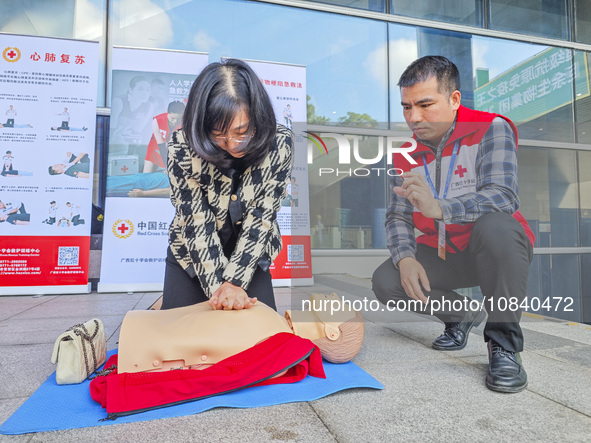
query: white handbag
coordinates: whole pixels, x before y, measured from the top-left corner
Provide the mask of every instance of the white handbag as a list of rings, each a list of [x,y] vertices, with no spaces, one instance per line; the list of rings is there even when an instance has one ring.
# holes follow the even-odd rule
[[[82,324],[74,325],[58,337],[54,345],[51,360],[53,364],[57,363],[56,376],[57,384],[73,384],[80,383],[90,377],[95,371],[99,367],[106,361],[106,339],[104,326],[100,319],[94,318]]]

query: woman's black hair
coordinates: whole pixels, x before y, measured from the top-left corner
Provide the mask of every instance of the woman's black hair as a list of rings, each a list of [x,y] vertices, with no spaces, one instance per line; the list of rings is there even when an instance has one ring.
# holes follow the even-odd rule
[[[273,144],[276,133],[276,119],[270,99],[260,80],[252,69],[245,62],[235,59],[226,59],[219,63],[209,64],[197,77],[190,91],[186,108],[183,116],[182,125],[186,141],[198,156],[220,167],[228,167],[234,158],[215,143],[210,136],[213,130],[226,134],[230,128],[231,123],[241,110],[245,111],[249,117],[248,133],[252,137],[240,146],[239,152],[245,153],[241,159],[247,166],[260,164],[267,155]]]

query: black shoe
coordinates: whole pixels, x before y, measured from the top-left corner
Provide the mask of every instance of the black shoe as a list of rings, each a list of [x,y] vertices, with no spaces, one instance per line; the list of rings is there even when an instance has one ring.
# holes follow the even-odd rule
[[[492,340],[487,343],[489,356],[489,367],[486,379],[486,385],[490,390],[506,393],[516,393],[521,391],[527,387],[527,375],[523,367],[520,355],[505,349]]]
[[[483,309],[479,311],[468,311],[461,323],[450,326],[447,325],[442,335],[441,335],[432,342],[432,347],[437,350],[442,350],[446,351],[459,350],[463,349],[467,343],[469,334],[471,329],[479,325],[486,318],[486,313]]]

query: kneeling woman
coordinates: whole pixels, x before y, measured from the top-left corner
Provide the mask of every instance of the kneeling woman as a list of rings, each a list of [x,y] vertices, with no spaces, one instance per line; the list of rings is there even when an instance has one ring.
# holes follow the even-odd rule
[[[269,97],[254,71],[243,61],[230,59],[208,65],[197,78],[191,89],[182,122],[182,129],[174,133],[169,147],[168,170],[171,187],[171,199],[176,211],[169,233],[169,247],[167,255],[162,309],[185,306],[208,300],[215,309],[248,309],[258,299],[276,310],[269,267],[281,248],[281,237],[276,217],[291,173],[293,153],[293,133],[277,123]]]

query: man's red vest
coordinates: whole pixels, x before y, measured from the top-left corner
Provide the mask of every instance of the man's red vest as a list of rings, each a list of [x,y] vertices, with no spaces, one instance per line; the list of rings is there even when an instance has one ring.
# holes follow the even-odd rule
[[[514,133],[517,147],[517,129],[511,121],[502,115],[479,111],[460,106],[455,127],[443,150],[440,168],[440,175],[439,198],[443,197],[455,143],[459,141],[459,149],[454,163],[446,198],[457,197],[472,192],[476,192],[476,167],[475,163],[479,145],[484,135],[491,125],[494,118],[499,117],[504,118],[509,124]],[[434,186],[437,186],[436,179],[437,175],[435,153],[428,147],[417,140],[417,148],[411,153],[411,157],[419,164],[412,165],[405,157],[398,155],[393,159],[394,165],[406,172],[411,171],[419,173],[426,179],[426,175],[423,163],[425,158],[428,171]],[[417,237],[417,242],[436,248],[438,243],[438,230],[434,219],[426,217],[415,209],[413,216],[414,226],[423,234]],[[465,224],[446,224],[446,232],[450,235],[446,250],[451,253],[457,252],[449,244],[449,240],[458,250],[462,251],[467,248],[474,222]],[[535,237],[527,222],[520,212],[516,211],[513,216],[522,226],[533,247]]]

